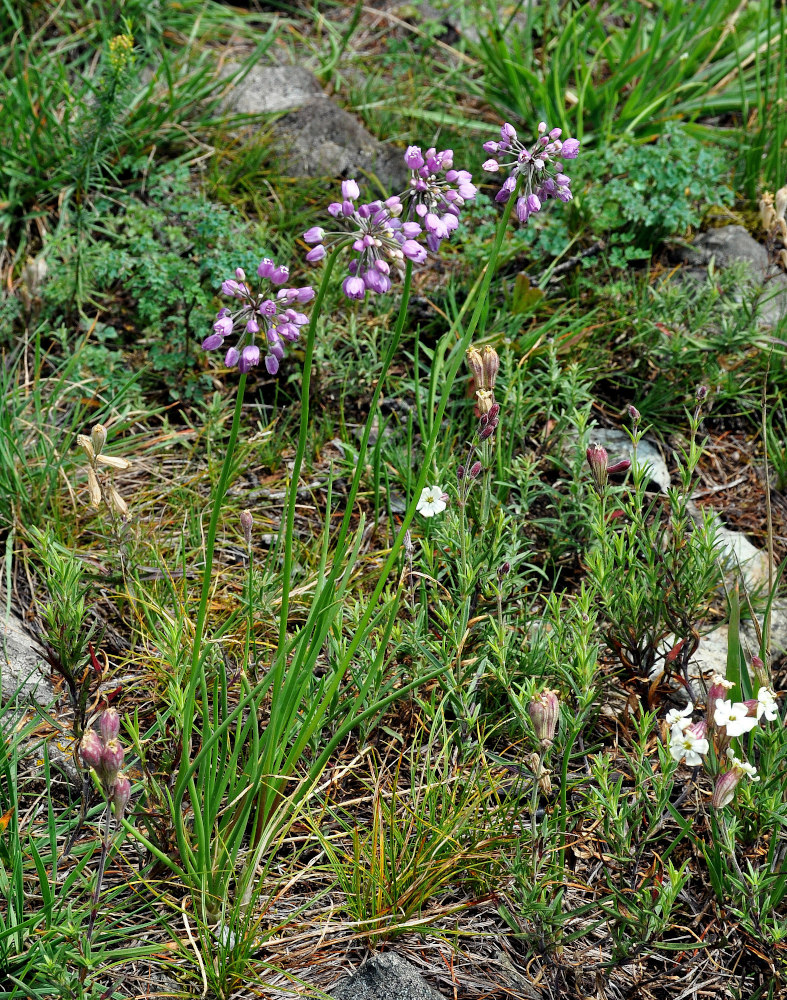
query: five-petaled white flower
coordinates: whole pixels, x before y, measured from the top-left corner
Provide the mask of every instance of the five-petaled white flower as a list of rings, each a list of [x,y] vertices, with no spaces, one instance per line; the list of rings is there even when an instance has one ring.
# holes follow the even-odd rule
[[[774,692],[767,686],[763,686],[759,688],[757,699],[757,710],[756,708],[757,719],[759,719],[764,715],[765,719],[772,722],[778,718],[778,706]]]
[[[446,508],[448,500],[448,495],[444,493],[441,487],[437,485],[436,486],[424,487],[416,508],[417,512],[426,517],[430,517],[443,512]]]
[[[706,737],[697,735],[690,727],[684,731],[679,723],[672,725],[670,743],[670,752],[674,760],[680,762],[683,758],[688,766],[693,767],[702,764],[702,756],[708,753],[710,745]]]
[[[718,698],[714,713],[714,721],[717,726],[725,728],[727,736],[734,738],[750,731],[757,725],[757,717],[748,715],[749,709],[745,703],[739,702],[734,704],[729,700],[725,700]]]
[[[755,767],[751,764],[745,761],[740,760],[736,755],[732,747],[727,749],[727,756],[730,761],[731,767],[746,775],[756,782],[760,780],[760,778]]]
[[[691,716],[694,708],[693,703],[689,702],[686,708],[682,711],[676,709],[672,709],[667,712],[666,719],[667,726],[671,729],[676,725],[684,732],[692,723]]]

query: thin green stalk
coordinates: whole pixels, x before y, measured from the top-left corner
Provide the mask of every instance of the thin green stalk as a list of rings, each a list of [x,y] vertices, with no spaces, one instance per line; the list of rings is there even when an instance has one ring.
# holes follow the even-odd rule
[[[305,354],[302,379],[300,425],[295,457],[291,474],[286,517],[284,524],[284,554],[277,665],[284,660],[291,587],[292,559],[295,509],[299,479],[308,440],[308,426],[310,413],[309,398],[313,355],[317,324],[336,260],[338,251],[334,251],[328,257],[314,306],[311,313],[305,348]]]
[[[229,483],[233,454],[238,436],[247,375],[243,373],[239,380],[234,415],[221,473],[214,494],[214,499],[205,546],[205,558],[201,593],[194,634],[189,681],[184,704],[181,759],[175,797],[183,790],[183,783],[190,755],[196,693],[202,674],[203,648],[208,602],[212,581],[212,569],[215,544],[222,504]]]

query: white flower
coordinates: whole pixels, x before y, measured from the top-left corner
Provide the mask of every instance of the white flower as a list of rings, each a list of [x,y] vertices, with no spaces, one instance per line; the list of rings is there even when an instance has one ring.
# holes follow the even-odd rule
[[[707,754],[709,749],[709,744],[706,738],[698,736],[689,729],[683,730],[680,723],[676,723],[671,727],[670,752],[674,760],[680,762],[683,758],[688,766],[699,766],[702,762],[702,755]]]
[[[768,686],[764,686],[759,689],[757,697],[758,702],[756,712],[757,719],[759,719],[764,715],[765,719],[772,722],[778,718],[778,706],[774,692]]]
[[[714,714],[714,721],[717,726],[726,728],[726,735],[732,738],[737,737],[753,729],[757,724],[757,717],[747,715],[749,711],[747,704],[741,702],[733,704],[730,700],[717,699]]]
[[[711,686],[718,686],[728,690],[734,687],[734,682],[727,679],[718,673],[714,673],[711,679]]]
[[[447,507],[448,496],[443,492],[441,487],[436,485],[431,487],[424,487],[420,498],[416,508],[417,512],[426,517],[430,517],[443,512]]]
[[[693,712],[693,703],[689,702],[686,708],[682,712],[677,709],[672,709],[667,713],[666,718],[667,725],[670,729],[677,724],[683,732],[692,724],[691,716]]]
[[[731,746],[727,751],[727,755],[733,768],[746,775],[755,782],[760,780],[756,767],[745,761],[739,760]]]

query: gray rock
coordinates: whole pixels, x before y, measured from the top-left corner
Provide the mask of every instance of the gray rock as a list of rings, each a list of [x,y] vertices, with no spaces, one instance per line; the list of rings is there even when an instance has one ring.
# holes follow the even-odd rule
[[[316,77],[304,67],[256,65],[240,81],[231,88],[221,104],[222,111],[239,114],[260,114],[290,111],[316,100],[327,100]],[[240,68],[236,63],[229,63],[222,69],[222,79],[232,75]]]
[[[752,237],[743,226],[731,225],[710,230],[697,236],[692,248],[682,252],[682,258],[689,267],[688,275],[703,280],[707,275],[707,267],[713,258],[717,267],[726,268],[739,261],[746,264],[754,281],[763,288],[758,301],[758,322],[760,326],[771,327],[787,316],[787,275],[770,263],[769,255],[765,247]]]
[[[744,261],[749,264],[754,276],[761,280],[765,278],[768,269],[769,261],[767,250],[751,236],[743,226],[731,225],[709,230],[699,235],[694,242],[692,250],[685,255],[687,262],[693,265],[707,266],[713,257],[718,267],[727,267],[736,261]]]
[[[38,668],[42,657],[35,651],[32,636],[24,629],[22,621],[15,615],[2,613],[0,617],[0,632],[3,639],[0,664],[0,672],[2,676],[1,695],[3,704],[15,697],[20,701],[33,701],[40,705],[49,705],[54,699],[54,693],[51,685]]]
[[[444,1000],[443,996],[431,988],[410,963],[393,953],[385,953],[372,956],[352,975],[341,981],[330,993],[334,1000]]]
[[[384,144],[371,135],[356,118],[325,98],[313,101],[303,107],[284,116],[273,125],[274,144],[281,150],[281,172],[296,177],[316,177],[327,176],[362,179],[366,176],[376,177],[384,187],[382,192],[373,185],[362,192],[364,200],[370,200],[384,193],[398,193],[406,187],[408,171],[403,159],[404,150]]]

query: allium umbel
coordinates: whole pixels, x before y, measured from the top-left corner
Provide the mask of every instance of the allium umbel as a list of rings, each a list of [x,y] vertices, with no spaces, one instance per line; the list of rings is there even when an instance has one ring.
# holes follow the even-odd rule
[[[500,141],[487,141],[483,146],[485,151],[495,156],[483,163],[483,169],[490,172],[508,171],[509,175],[496,196],[496,201],[505,203],[516,189],[520,176],[523,180],[516,206],[517,218],[524,224],[532,214],[537,213],[548,199],[556,199],[566,202],[571,200],[570,178],[562,172],[562,160],[576,159],[579,149],[579,141],[572,138],[561,139],[562,130],[558,128],[549,129],[545,121],[538,124],[538,138],[531,148],[524,147],[511,123],[505,123],[500,129]]]
[[[315,226],[303,233],[304,242],[315,245],[305,256],[311,264],[322,260],[330,249],[350,248],[356,255],[348,265],[349,276],[342,283],[344,294],[351,299],[363,299],[367,291],[382,294],[391,289],[390,268],[400,272],[404,271],[406,259],[423,264],[427,255],[425,248],[414,239],[423,231],[421,225],[414,221],[401,221],[403,206],[398,196],[356,205],[361,190],[355,180],[342,181],[342,201],[328,205],[328,212],[341,228],[331,231]]]
[[[254,289],[241,268],[236,269],[236,278],[223,281],[221,286],[223,294],[236,300],[237,306],[233,309],[225,307],[220,310],[213,327],[214,332],[202,342],[203,350],[213,350],[222,347],[225,339],[235,332],[239,332],[236,344],[228,349],[225,356],[225,365],[231,368],[237,366],[240,373],[247,372],[260,361],[261,353],[257,338],[260,334],[265,352],[265,366],[270,375],[276,374],[284,354],[284,344],[298,339],[301,327],[308,323],[308,317],[294,307],[311,301],[315,293],[311,286],[280,288],[275,298],[269,297],[274,293],[266,285],[277,286],[285,284],[289,276],[289,268],[276,266],[270,259],[264,258],[257,268],[258,280]]]
[[[428,249],[436,252],[439,248],[441,241],[457,228],[460,210],[464,203],[475,198],[477,190],[468,171],[453,169],[453,150],[437,151],[432,147],[423,154],[419,146],[409,146],[403,158],[411,172],[409,189],[400,196],[404,210],[403,217],[421,223],[425,232]]]

